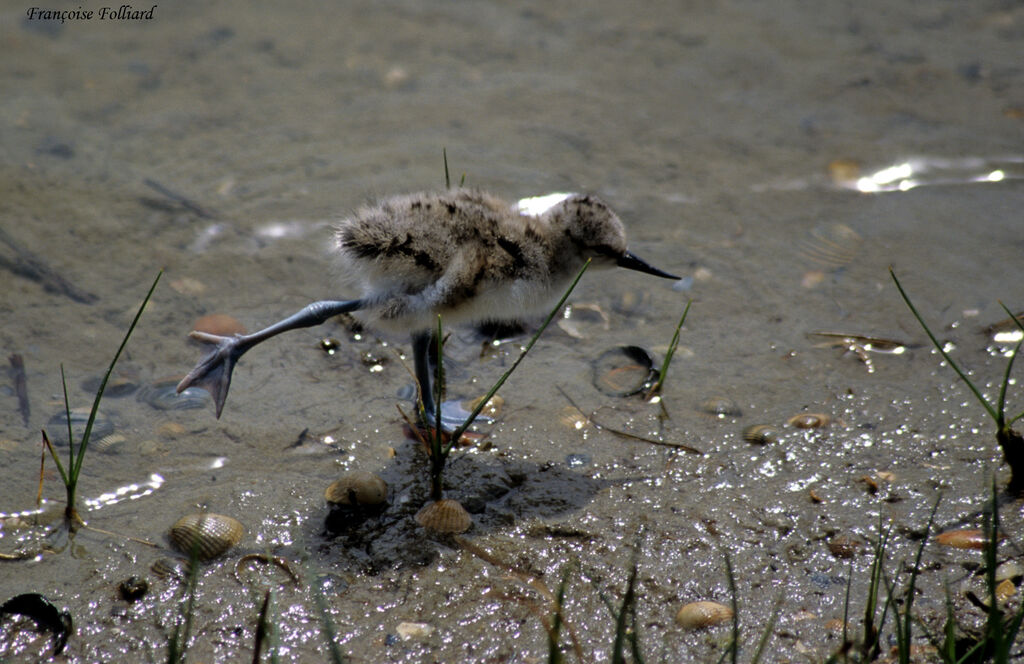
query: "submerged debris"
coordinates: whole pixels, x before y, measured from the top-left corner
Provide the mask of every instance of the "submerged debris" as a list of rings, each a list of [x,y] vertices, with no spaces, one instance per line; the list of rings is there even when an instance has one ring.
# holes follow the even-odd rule
[[[824,340],[814,346],[824,348],[841,348],[847,353],[852,353],[865,364],[869,373],[873,373],[875,369],[871,356],[872,353],[879,354],[899,355],[916,346],[909,343],[893,339],[844,332],[814,331],[806,335],[812,338],[816,337]]]
[[[41,258],[18,244],[10,235],[0,229],[0,244],[6,245],[14,254],[11,259],[0,254],[0,268],[6,269],[15,274],[39,283],[48,292],[65,296],[77,302],[90,305],[98,300],[98,296],[82,289],[58,273]]]
[[[22,417],[23,423],[26,427],[29,425],[30,417],[30,407],[27,390],[27,380],[25,372],[23,357],[19,354],[11,354],[9,358],[13,388],[18,400],[18,410]]]

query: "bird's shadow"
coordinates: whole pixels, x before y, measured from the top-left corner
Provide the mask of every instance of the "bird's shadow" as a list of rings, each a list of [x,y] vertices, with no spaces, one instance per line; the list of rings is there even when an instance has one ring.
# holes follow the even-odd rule
[[[413,517],[429,499],[428,456],[420,443],[407,438],[397,449],[391,464],[379,473],[390,487],[387,505],[374,509],[324,507],[322,518],[311,519],[309,536],[324,564],[333,568],[346,567],[355,572],[374,574],[390,569],[422,566],[431,563],[449,538],[426,531]],[[444,473],[445,497],[459,501],[472,516],[473,524],[467,535],[471,537],[511,529],[523,521],[556,519],[583,508],[600,490],[618,481],[592,478],[582,472],[554,463],[539,464],[504,454],[471,448],[453,450]]]

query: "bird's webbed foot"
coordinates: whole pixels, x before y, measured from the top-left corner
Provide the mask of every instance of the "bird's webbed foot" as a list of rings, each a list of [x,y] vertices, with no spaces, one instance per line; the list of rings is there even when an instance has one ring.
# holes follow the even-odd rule
[[[190,337],[211,346],[196,365],[177,385],[178,394],[190,387],[198,387],[209,391],[215,403],[216,417],[220,417],[230,385],[233,369],[239,357],[251,347],[253,343],[247,343],[247,337],[240,335],[228,337],[192,330]]]

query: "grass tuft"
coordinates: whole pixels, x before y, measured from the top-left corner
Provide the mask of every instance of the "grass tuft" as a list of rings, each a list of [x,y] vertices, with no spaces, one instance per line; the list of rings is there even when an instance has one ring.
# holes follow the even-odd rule
[[[1024,437],[1012,428],[1012,424],[1024,416],[1024,411],[1012,417],[1007,417],[1005,407],[1006,393],[1015,359],[1024,341],[1024,337],[1016,344],[1008,359],[996,404],[990,403],[972,381],[947,352],[931,331],[903,288],[891,266],[889,272],[902,298],[929,338],[936,349],[964,383],[996,425],[996,439],[1011,470],[1011,477],[1008,488],[1011,493],[1017,495],[1024,494]],[[1000,304],[1010,315],[1012,320],[1024,331],[1024,324],[1001,303]]]
[[[680,319],[677,325],[660,369],[658,378],[645,395],[645,399],[650,399],[659,394],[665,381],[671,361],[679,343],[680,332],[692,304],[692,299],[688,300]]]
[[[65,522],[71,530],[84,523],[76,508],[76,492],[84,458],[90,442],[92,430],[106,386],[116,364],[131,336],[162,275],[160,270],[131,323],[106,372],[96,392],[84,432],[76,450],[72,429],[67,386],[63,365],[61,365],[61,373],[68,439],[68,466],[61,462],[45,430],[42,431],[43,443],[56,464],[66,490],[67,502],[65,509]]]

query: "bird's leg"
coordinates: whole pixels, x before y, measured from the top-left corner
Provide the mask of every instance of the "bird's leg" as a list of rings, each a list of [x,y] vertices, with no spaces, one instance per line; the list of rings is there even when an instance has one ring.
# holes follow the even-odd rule
[[[422,402],[426,417],[432,421],[436,414],[436,406],[434,400],[434,386],[431,374],[429,358],[430,347],[437,342],[432,343],[435,335],[429,332],[417,332],[412,335],[412,344],[415,375],[418,385],[420,397]]]
[[[228,337],[197,331],[190,332],[191,337],[212,346],[176,388],[179,393],[192,386],[200,387],[209,391],[213,397],[218,419],[223,408],[228,391],[234,366],[241,355],[254,346],[276,335],[291,330],[319,325],[336,315],[360,309],[365,303],[361,300],[343,301],[320,301],[312,303],[293,315],[255,333],[246,335],[237,334]]]
[[[430,332],[417,332],[412,335],[412,343],[415,375],[418,383],[426,420],[425,425],[433,426],[436,418],[435,386],[436,364],[442,361],[436,354],[437,345],[436,335]],[[470,413],[456,400],[441,402],[441,429],[450,433],[462,425]],[[492,419],[478,414],[477,421],[491,423]]]

